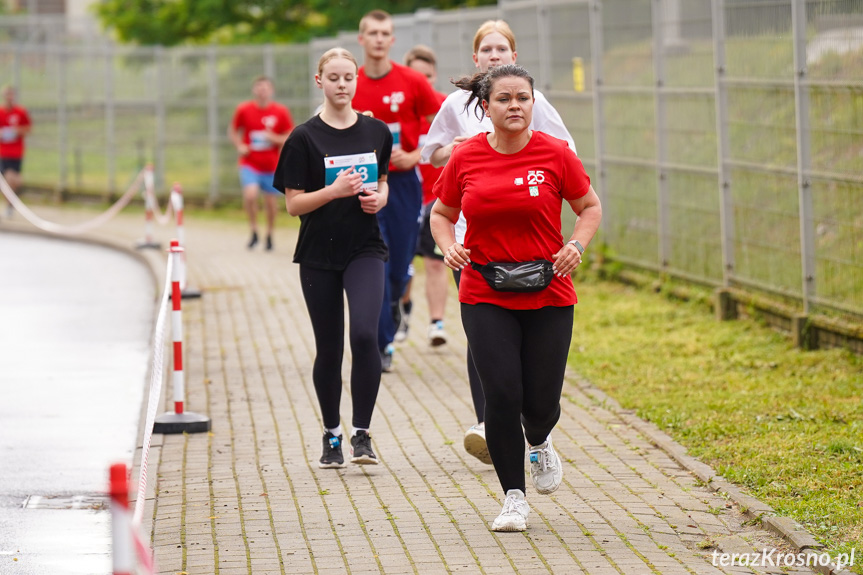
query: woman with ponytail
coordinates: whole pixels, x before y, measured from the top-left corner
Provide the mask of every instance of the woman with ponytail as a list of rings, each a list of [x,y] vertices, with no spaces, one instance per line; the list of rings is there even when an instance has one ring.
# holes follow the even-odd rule
[[[438,198],[431,215],[431,230],[449,268],[462,274],[459,289],[462,321],[485,398],[485,431],[487,448],[505,496],[503,508],[491,526],[494,531],[525,531],[530,507],[525,499],[524,442],[529,444],[530,476],[538,494],[553,493],[562,482],[563,464],[552,444],[551,433],[559,418],[561,393],[573,328],[573,307],[577,300],[570,274],[580,265],[582,253],[598,229],[601,218],[601,204],[580,161],[566,142],[531,128],[535,103],[532,77],[523,68],[509,63],[455,82],[467,95],[467,111],[480,113],[491,122],[495,130],[478,134],[456,145],[433,191]],[[561,209],[565,200],[579,217],[568,240],[561,235]],[[457,240],[455,228],[460,212],[467,218],[464,242]]]

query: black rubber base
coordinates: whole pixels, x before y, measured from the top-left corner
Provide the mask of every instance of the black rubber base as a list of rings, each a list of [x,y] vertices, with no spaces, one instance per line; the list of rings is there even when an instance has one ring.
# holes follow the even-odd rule
[[[187,287],[187,288],[181,291],[181,299],[197,299],[202,297],[202,293],[199,289]],[[169,293],[167,298],[171,299],[173,294]]]
[[[135,249],[161,249],[161,244],[157,242],[150,242],[141,240],[135,244]]]
[[[203,415],[191,412],[185,412],[181,414],[171,413],[166,413],[156,417],[153,428],[153,433],[168,434],[191,433],[199,433],[211,431],[211,422],[209,418]]]

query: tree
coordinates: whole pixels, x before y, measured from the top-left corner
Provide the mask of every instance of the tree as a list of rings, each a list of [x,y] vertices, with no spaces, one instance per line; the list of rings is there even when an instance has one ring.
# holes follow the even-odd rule
[[[174,45],[186,43],[206,43],[213,42],[221,44],[278,42],[299,43],[315,37],[332,35],[341,30],[355,29],[362,15],[375,8],[384,9],[393,14],[412,12],[422,7],[444,9],[463,6],[494,5],[496,0],[393,0],[386,2],[371,0],[104,0],[96,5],[96,12],[104,27],[115,30],[120,41],[145,45]]]

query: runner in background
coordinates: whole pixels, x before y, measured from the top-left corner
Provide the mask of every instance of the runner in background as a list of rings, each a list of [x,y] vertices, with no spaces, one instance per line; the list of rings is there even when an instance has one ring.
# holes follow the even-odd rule
[[[418,167],[423,193],[422,217],[417,244],[416,255],[422,257],[426,274],[426,295],[430,319],[430,323],[427,329],[427,338],[430,346],[435,347],[446,344],[447,338],[444,328],[444,319],[450,274],[443,262],[443,256],[434,242],[429,225],[429,218],[432,205],[435,199],[432,189],[442,169],[421,160]],[[405,64],[424,75],[433,87],[437,78],[436,56],[432,49],[424,45],[415,45],[405,56]],[[400,322],[395,337],[395,341],[403,341],[407,336],[412,308],[411,293],[412,277],[400,302]],[[428,119],[422,118],[419,146],[422,147],[430,126]],[[435,92],[442,104],[447,95]]]
[[[17,103],[17,93],[15,88],[9,84],[2,88],[3,105],[0,109],[0,172],[14,192],[18,194],[20,189],[22,168],[25,148],[24,139],[31,131],[31,121],[27,110]],[[11,217],[13,213],[13,208],[10,202],[7,207],[7,217]]]
[[[251,236],[248,247],[252,248],[259,242],[257,218],[259,193],[263,191],[267,227],[265,248],[269,251],[273,249],[272,234],[278,207],[277,200],[279,191],[273,187],[273,175],[277,165],[281,148],[294,126],[289,110],[285,106],[273,101],[274,87],[271,78],[260,76],[254,80],[252,87],[253,99],[238,105],[228,131],[228,135],[238,152],[239,173],[243,197],[243,204],[249,219]]]
[[[469,137],[484,132],[494,132],[494,127],[489,117],[467,109],[470,92],[463,90],[456,90],[447,97],[431,125],[422,152],[422,161],[430,161],[435,167],[446,164],[455,146]],[[484,72],[496,66],[515,63],[517,58],[515,36],[507,23],[502,20],[489,20],[480,25],[473,39],[473,60],[479,71]],[[465,450],[486,464],[492,464],[485,442],[485,402],[482,385],[474,364],[471,350],[468,346],[467,357],[467,370],[477,423],[466,431],[464,441]],[[534,90],[535,101],[531,129],[536,129],[563,140],[575,152],[575,145],[559,114],[539,90]],[[463,244],[466,227],[465,216],[461,215],[456,226],[456,240]],[[460,271],[453,270],[457,286],[460,281]]]
[[[357,90],[353,103],[355,109],[362,112],[370,112],[389,126],[394,138],[388,181],[390,191],[387,206],[377,214],[381,231],[389,249],[384,299],[379,322],[379,346],[383,372],[391,371],[394,349],[392,344],[395,336],[399,303],[409,279],[409,268],[415,253],[422,203],[422,189],[415,169],[420,157],[419,139],[421,118],[433,116],[439,108],[439,100],[424,76],[409,67],[390,61],[389,54],[395,39],[392,17],[382,10],[372,10],[360,20],[358,40],[364,51],[364,64],[359,70]]]
[[[345,335],[344,300],[347,296],[351,353],[352,432],[351,437],[352,463],[377,465],[378,459],[372,448],[369,430],[381,378],[381,359],[377,351],[378,322],[384,289],[384,263],[387,258],[387,248],[381,235],[376,214],[386,204],[388,195],[387,176],[393,137],[384,122],[356,113],[351,106],[357,83],[357,62],[351,53],[341,48],[334,48],[321,55],[315,80],[325,97],[322,111],[293,131],[283,148],[273,184],[284,192],[287,212],[302,219],[293,262],[299,263],[302,289],[314,332],[316,352],[312,376],[323,419],[323,452],[318,465],[324,469],[344,466],[340,417],[341,377]]]

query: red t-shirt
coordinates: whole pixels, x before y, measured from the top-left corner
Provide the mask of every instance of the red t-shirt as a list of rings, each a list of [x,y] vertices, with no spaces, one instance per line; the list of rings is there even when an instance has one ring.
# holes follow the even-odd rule
[[[278,163],[281,146],[270,141],[264,134],[268,126],[276,134],[286,134],[293,130],[294,126],[289,110],[284,106],[275,102],[270,102],[266,107],[260,108],[254,100],[240,103],[235,112],[232,125],[237,130],[242,132],[242,140],[249,148],[248,154],[239,157],[239,164],[248,166],[262,173],[273,173]]]
[[[399,147],[408,152],[416,150],[418,146],[421,118],[437,113],[441,103],[425,77],[418,72],[406,66],[391,61],[392,69],[384,76],[377,79],[370,79],[365,73],[364,67],[360,67],[357,78],[357,90],[351,105],[358,111],[371,111],[375,118],[382,120],[389,126],[394,137],[393,150]],[[397,171],[391,163],[389,171]]]
[[[19,134],[13,134],[11,130],[7,131],[6,128],[13,127],[31,126],[31,121],[26,109],[20,106],[13,106],[12,108],[0,107],[0,157],[8,159],[19,159],[23,158],[24,152],[24,138]]]
[[[430,203],[436,199],[433,192],[433,187],[438,178],[443,171],[443,167],[437,168],[430,163],[425,163],[421,160],[417,165],[421,180],[423,195],[423,205]],[[425,144],[425,136],[428,134],[431,124],[424,115],[420,121],[420,134],[418,147],[423,147]],[[446,95],[435,91],[434,93],[438,99],[438,109],[446,98]]]
[[[514,154],[502,154],[494,150],[487,140],[488,133],[481,133],[465,141],[455,148],[434,188],[434,192],[444,205],[461,209],[468,223],[464,246],[471,250],[470,259],[480,265],[490,262],[523,262],[542,259],[551,260],[564,244],[561,228],[562,201],[578,199],[589,192],[590,180],[581,162],[566,142],[535,130],[525,148]],[[468,304],[490,303],[508,309],[536,309],[548,306],[570,306],[577,301],[571,277],[554,277],[550,285],[542,291],[530,293],[500,292],[492,289],[478,271],[469,266],[462,271],[458,301]]]

